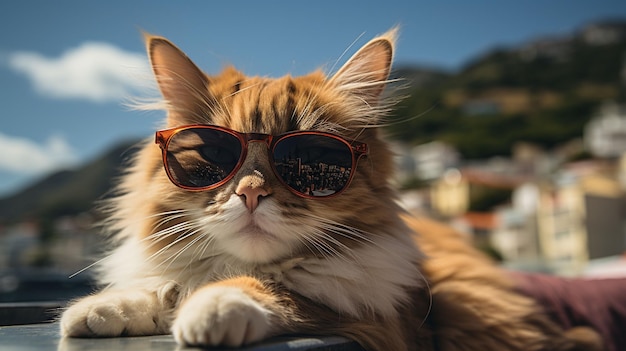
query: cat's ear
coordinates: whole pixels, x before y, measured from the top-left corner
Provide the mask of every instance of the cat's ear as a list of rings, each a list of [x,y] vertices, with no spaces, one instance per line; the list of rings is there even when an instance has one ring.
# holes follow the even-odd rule
[[[145,34],[144,36],[151,65],[160,90],[168,104],[169,108],[179,111],[190,112],[194,111],[199,105],[198,101],[206,101],[208,97],[208,92],[207,88],[209,78],[188,58],[186,54],[165,38]]]
[[[393,59],[393,50],[397,36],[398,28],[393,28],[384,34],[377,37],[368,42],[349,59],[329,81],[339,90],[344,91],[357,95],[370,105],[376,105],[388,79]]]

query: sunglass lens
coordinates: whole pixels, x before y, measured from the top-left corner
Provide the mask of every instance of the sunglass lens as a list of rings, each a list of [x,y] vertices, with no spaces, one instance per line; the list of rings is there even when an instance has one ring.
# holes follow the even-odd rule
[[[170,176],[174,182],[185,187],[196,188],[208,187],[217,184],[229,176],[238,164],[242,151],[241,143],[235,136],[219,130],[202,128],[191,128],[179,132],[172,136],[167,147],[167,163]]]
[[[350,180],[352,169],[352,153],[349,145],[337,139],[328,136],[312,134],[304,134],[285,137],[274,146],[273,155],[278,175],[288,187],[302,194],[317,197],[323,197],[331,195],[343,190]]]

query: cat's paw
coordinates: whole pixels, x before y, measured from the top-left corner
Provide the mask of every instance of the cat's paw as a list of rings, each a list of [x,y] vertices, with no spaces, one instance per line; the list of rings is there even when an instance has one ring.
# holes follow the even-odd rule
[[[157,318],[159,311],[156,295],[145,292],[129,291],[120,291],[116,292],[105,292],[83,298],[69,307],[63,314],[60,321],[61,333],[62,337],[114,337],[124,335],[146,335],[157,334],[159,328]]]
[[[172,328],[172,332],[177,342],[183,345],[221,345],[236,347],[258,341],[268,336],[271,327],[269,311],[239,288],[233,287],[216,286],[205,288],[196,292],[181,306]]]

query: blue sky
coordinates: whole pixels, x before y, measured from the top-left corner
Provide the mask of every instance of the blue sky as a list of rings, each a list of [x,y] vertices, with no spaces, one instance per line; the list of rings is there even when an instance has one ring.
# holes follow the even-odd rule
[[[151,136],[164,113],[131,111],[123,105],[124,96],[146,96],[145,88],[151,86],[140,30],[166,36],[184,50],[205,72],[214,73],[230,62],[250,75],[274,76],[303,74],[319,67],[330,67],[356,39],[355,49],[372,37],[397,24],[401,24],[401,35],[396,55],[396,64],[411,63],[457,69],[469,60],[495,46],[520,44],[541,36],[567,34],[590,22],[609,17],[626,18],[626,0],[583,1],[577,0],[474,1],[462,0],[432,1],[421,0],[351,1],[147,1],[143,0],[71,1],[26,1],[13,0],[0,2],[0,184],[0,196],[9,194],[60,167],[73,167],[99,154],[116,142],[124,139]]]

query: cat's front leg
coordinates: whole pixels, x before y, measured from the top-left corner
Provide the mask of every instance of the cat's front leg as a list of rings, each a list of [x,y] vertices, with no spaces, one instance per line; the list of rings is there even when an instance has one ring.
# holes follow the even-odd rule
[[[140,289],[116,290],[107,290],[81,299],[70,305],[66,311],[62,314],[60,324],[62,337],[104,337],[154,335],[167,333],[170,325],[174,306],[178,293],[176,285],[172,283],[165,286],[158,291],[152,291]]]
[[[206,285],[196,291],[181,304],[172,327],[172,332],[177,342],[183,345],[222,345],[235,347],[259,341],[281,331],[281,317],[284,313],[286,307],[277,302],[276,296],[260,282],[254,278],[248,277],[238,277]]]

